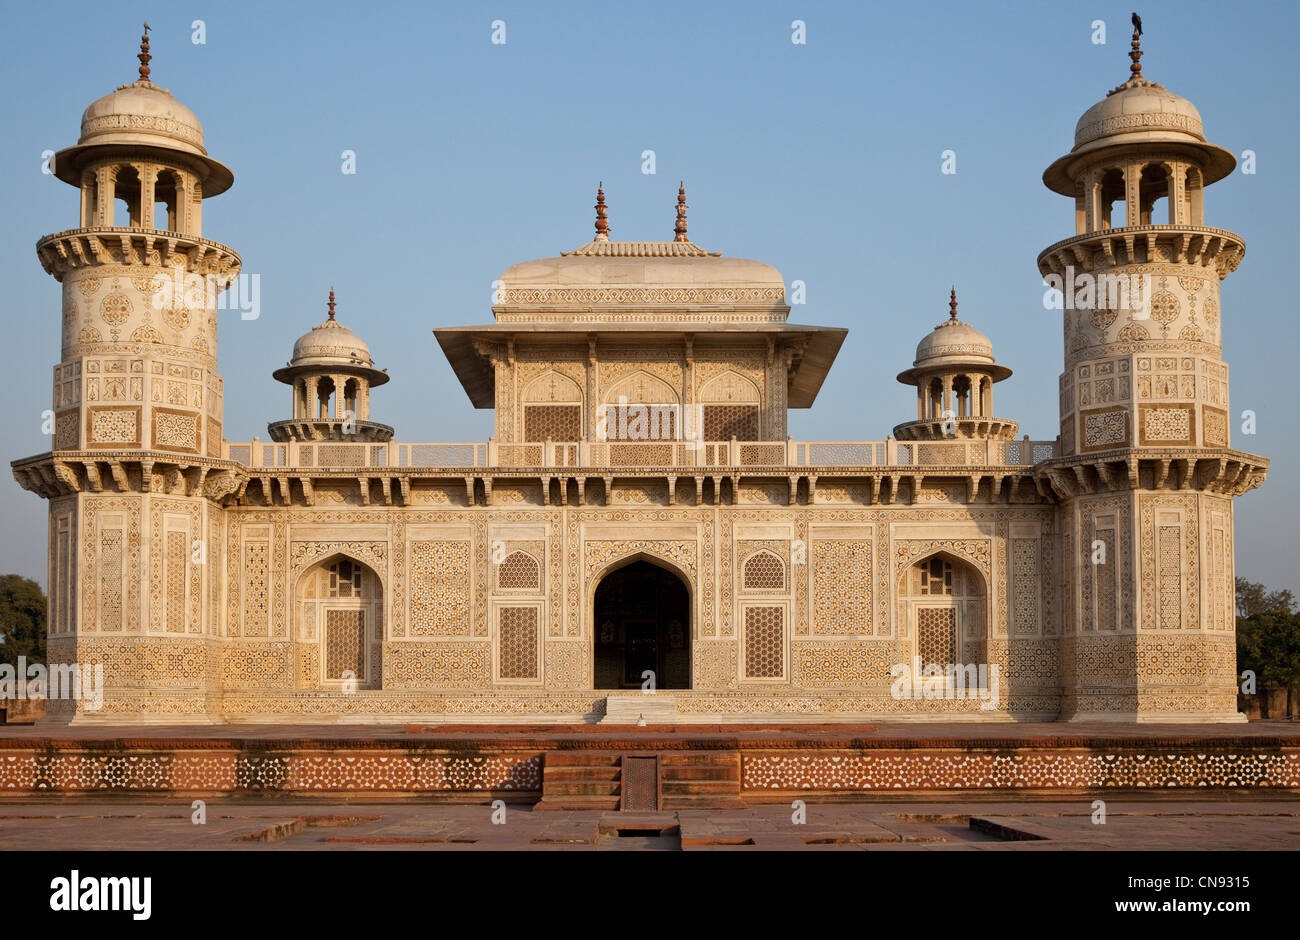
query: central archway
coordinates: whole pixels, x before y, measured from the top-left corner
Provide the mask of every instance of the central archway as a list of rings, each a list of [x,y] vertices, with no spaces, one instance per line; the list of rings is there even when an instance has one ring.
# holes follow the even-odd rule
[[[607,574],[596,588],[593,607],[594,616],[593,629],[595,641],[594,674],[595,688],[599,690],[641,689],[645,670],[654,671],[657,690],[690,688],[690,595],[686,584],[672,571],[647,561],[634,561]]]

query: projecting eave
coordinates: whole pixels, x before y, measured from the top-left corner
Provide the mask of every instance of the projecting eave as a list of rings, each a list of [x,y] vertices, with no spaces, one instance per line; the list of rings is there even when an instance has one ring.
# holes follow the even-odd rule
[[[847,329],[793,324],[710,324],[706,327],[689,323],[655,323],[602,324],[598,327],[559,329],[553,324],[494,324],[482,326],[437,328],[432,331],[475,408],[488,409],[495,407],[494,371],[483,347],[512,339],[544,344],[569,345],[594,338],[598,344],[612,341],[626,343],[662,341],[666,335],[680,336],[684,343],[689,336],[697,349],[734,342],[738,339],[769,339],[795,350],[787,392],[788,408],[810,408],[847,334]]]

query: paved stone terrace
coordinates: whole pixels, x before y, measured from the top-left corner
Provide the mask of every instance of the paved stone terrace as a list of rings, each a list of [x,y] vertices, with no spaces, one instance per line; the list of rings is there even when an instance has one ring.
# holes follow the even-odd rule
[[[1170,801],[1162,797],[1149,801],[1107,801],[1105,825],[1094,824],[1092,798],[1029,803],[1009,801],[860,805],[807,803],[805,823],[796,826],[789,803],[736,810],[697,810],[645,815],[594,812],[546,813],[509,805],[503,824],[492,823],[492,807],[415,804],[314,804],[288,800],[206,802],[206,823],[195,824],[190,800],[126,804],[102,800],[29,802],[0,805],[0,838],[7,850],[325,850],[475,850],[900,851],[1215,850],[1300,850],[1300,804],[1268,801]]]

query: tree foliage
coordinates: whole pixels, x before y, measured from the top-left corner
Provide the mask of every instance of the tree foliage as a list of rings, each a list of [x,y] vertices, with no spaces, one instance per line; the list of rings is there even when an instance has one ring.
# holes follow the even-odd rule
[[[0,661],[17,666],[18,656],[25,656],[28,663],[44,662],[47,614],[47,599],[39,584],[34,580],[14,574],[0,575]]]
[[[1300,687],[1300,614],[1296,613],[1294,596],[1290,590],[1268,591],[1264,585],[1238,578],[1236,582],[1238,671],[1250,670],[1256,674],[1262,693],[1266,682],[1287,690],[1287,716],[1294,714],[1294,706]]]

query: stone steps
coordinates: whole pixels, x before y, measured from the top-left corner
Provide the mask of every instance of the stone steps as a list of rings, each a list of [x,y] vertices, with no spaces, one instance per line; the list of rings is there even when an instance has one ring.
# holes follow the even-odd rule
[[[662,802],[664,810],[738,807],[743,805],[740,798],[741,778],[740,752],[731,751],[684,753],[665,752],[660,754],[660,767]]]
[[[678,719],[677,702],[673,696],[662,693],[650,693],[635,692],[626,694],[611,694],[606,697],[605,715],[599,724],[650,725],[675,724]]]
[[[542,799],[534,808],[538,810],[617,810],[621,800],[621,755],[617,752],[587,751],[574,752],[552,751],[545,755],[543,769]]]

